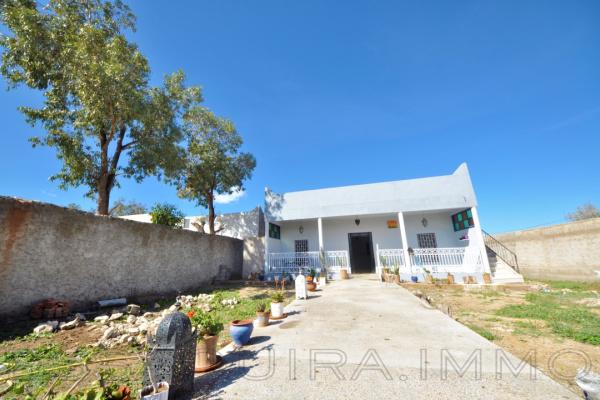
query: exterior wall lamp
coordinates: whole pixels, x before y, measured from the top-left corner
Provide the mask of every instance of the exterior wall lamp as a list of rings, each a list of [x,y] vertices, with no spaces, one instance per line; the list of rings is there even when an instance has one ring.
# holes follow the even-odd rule
[[[304,230],[303,226],[301,225],[299,228],[299,233],[302,234],[303,234]]]
[[[360,225],[360,219],[355,219],[354,221],[357,227],[358,226]]]
[[[424,217],[421,221],[421,222],[423,226],[423,227],[427,227],[428,223],[428,220]]]

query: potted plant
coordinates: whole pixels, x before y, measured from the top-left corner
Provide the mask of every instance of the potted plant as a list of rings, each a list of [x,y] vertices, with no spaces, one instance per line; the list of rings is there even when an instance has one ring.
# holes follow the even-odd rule
[[[198,309],[187,312],[187,314],[191,321],[192,325],[196,331],[197,336],[196,355],[195,368],[197,372],[204,372],[214,368],[219,362],[216,353],[217,342],[219,333],[223,330],[223,323],[214,316],[215,315]]]
[[[265,302],[259,302],[256,308],[256,325],[260,327],[264,327],[269,325],[269,311],[267,311],[267,303]]]
[[[391,269],[391,275],[392,277],[391,282],[398,284],[400,283],[399,267],[397,266],[393,266]]]
[[[306,279],[307,290],[312,292],[316,291],[316,285],[315,281],[316,271],[315,269],[311,269]]]
[[[230,325],[230,329],[229,333],[236,347],[240,347],[246,344],[250,339],[253,329],[253,322],[250,318],[246,320],[236,320],[232,321]]]
[[[284,317],[284,306],[283,302],[285,297],[281,291],[275,291],[271,296],[271,308],[270,306],[271,311],[270,315],[272,319],[280,319]]]

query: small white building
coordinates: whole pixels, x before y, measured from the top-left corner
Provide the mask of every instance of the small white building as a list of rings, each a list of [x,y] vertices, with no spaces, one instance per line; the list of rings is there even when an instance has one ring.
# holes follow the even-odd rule
[[[299,270],[318,269],[325,264],[330,275],[336,275],[340,268],[347,268],[353,274],[378,272],[383,268],[399,268],[401,279],[410,280],[414,276],[422,282],[424,272],[431,272],[436,278],[446,278],[448,273],[452,273],[457,283],[462,282],[463,277],[472,276],[482,283],[483,272],[492,273],[477,209],[477,201],[466,163],[462,164],[452,175],[284,193],[279,194],[265,188],[266,243],[265,272],[278,274],[284,272],[295,273]],[[522,281],[522,277],[515,272],[514,281]]]

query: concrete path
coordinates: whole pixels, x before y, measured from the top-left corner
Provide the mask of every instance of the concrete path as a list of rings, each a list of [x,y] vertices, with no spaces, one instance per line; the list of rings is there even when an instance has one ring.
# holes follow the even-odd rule
[[[255,328],[251,344],[225,356],[226,366],[196,378],[197,398],[206,399],[491,399],[575,399],[580,397],[526,364],[517,378],[511,374],[508,363],[516,369],[521,361],[508,353],[498,353],[499,348],[439,311],[430,307],[399,286],[382,284],[373,278],[360,277],[332,283],[306,301],[298,300],[288,307],[289,317],[266,328]],[[496,358],[502,359],[502,354],[506,356],[507,363],[502,363],[502,378],[497,380]],[[471,364],[465,363],[472,355]],[[462,376],[458,373],[464,365]],[[531,380],[530,373],[536,374]]]

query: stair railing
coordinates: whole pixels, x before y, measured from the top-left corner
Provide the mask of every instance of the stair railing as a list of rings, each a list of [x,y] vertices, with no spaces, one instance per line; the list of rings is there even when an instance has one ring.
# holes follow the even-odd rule
[[[484,230],[482,229],[484,240],[485,245],[490,249],[501,259],[508,265],[517,272],[519,272],[518,262],[516,254],[495,238]]]

